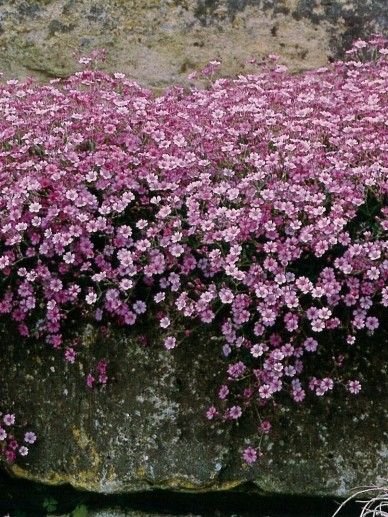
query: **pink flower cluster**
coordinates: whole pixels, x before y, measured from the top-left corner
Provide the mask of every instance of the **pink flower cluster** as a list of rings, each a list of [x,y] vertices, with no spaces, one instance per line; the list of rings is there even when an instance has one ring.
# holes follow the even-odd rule
[[[3,456],[8,463],[14,463],[18,455],[24,457],[28,455],[29,449],[27,445],[35,443],[37,437],[33,431],[25,432],[23,440],[18,440],[15,436],[15,431],[14,427],[16,422],[15,415],[10,413],[4,414],[0,413],[0,457]]]
[[[96,386],[105,386],[107,383],[109,378],[107,374],[108,363],[104,358],[98,362],[96,366],[95,371],[89,373],[86,377],[86,384],[88,388],[92,388]]]
[[[346,357],[361,331],[364,341],[381,326],[380,311],[388,305],[386,243],[384,233],[388,228],[388,211],[382,200],[387,191],[388,153],[386,117],[388,77],[387,42],[378,36],[368,43],[375,58],[364,62],[353,59],[299,75],[289,74],[284,66],[268,64],[257,74],[214,80],[208,89],[173,87],[159,98],[122,75],[85,70],[65,80],[53,80],[47,85],[12,80],[0,86],[0,313],[16,322],[22,336],[44,337],[54,348],[64,347],[67,362],[75,360],[75,350],[67,346],[65,333],[80,317],[127,326],[139,325],[149,313],[156,319],[163,346],[171,350],[186,340],[197,324],[210,326],[222,340],[222,351],[228,363],[225,383],[220,387],[218,405],[207,410],[208,417],[237,421],[253,404],[263,410],[280,393],[287,393],[299,404],[309,392],[322,396],[339,384],[356,394],[362,385],[346,377]],[[305,374],[305,364],[315,358],[318,375],[320,354],[329,333],[335,333],[338,351],[336,375],[311,378]],[[89,375],[87,385],[106,377],[106,369]],[[250,463],[258,453],[247,451]]]

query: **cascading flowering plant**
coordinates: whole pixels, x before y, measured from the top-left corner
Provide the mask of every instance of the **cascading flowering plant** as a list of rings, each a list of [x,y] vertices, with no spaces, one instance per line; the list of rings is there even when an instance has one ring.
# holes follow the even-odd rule
[[[8,413],[3,415],[0,411],[0,457],[3,456],[8,463],[14,463],[18,455],[24,457],[28,455],[29,451],[29,445],[35,443],[37,437],[35,433],[31,431],[25,432],[22,440],[16,436],[20,434],[16,427],[16,419],[14,414]]]
[[[383,201],[387,192],[388,152],[386,113],[388,80],[387,41],[377,36],[366,42],[356,42],[347,61],[294,76],[272,58],[257,74],[214,80],[207,89],[172,87],[160,98],[118,73],[112,75],[86,69],[64,80],[55,79],[46,85],[10,80],[0,86],[0,314],[16,322],[21,336],[44,337],[54,348],[63,348],[66,360],[74,363],[76,350],[66,342],[72,322],[89,317],[102,325],[110,321],[130,327],[138,325],[152,313],[166,349],[173,349],[187,339],[195,325],[207,325],[222,337],[221,348],[227,362],[225,382],[219,387],[218,402],[206,410],[207,418],[238,421],[249,408],[258,410],[261,433],[268,433],[272,425],[261,417],[276,398],[287,394],[298,404],[311,392],[320,397],[342,384],[353,395],[361,390],[361,381],[346,375],[346,360],[361,331],[371,336],[381,324],[380,312],[388,305],[386,238],[388,210]],[[335,335],[334,374],[320,372],[320,357],[330,336]],[[97,374],[107,381],[107,365],[103,363],[86,380],[91,387]],[[261,452],[250,446],[242,453],[247,464],[255,461]],[[371,51],[374,59],[358,60],[355,53]],[[315,366],[314,375],[306,374],[306,362]]]

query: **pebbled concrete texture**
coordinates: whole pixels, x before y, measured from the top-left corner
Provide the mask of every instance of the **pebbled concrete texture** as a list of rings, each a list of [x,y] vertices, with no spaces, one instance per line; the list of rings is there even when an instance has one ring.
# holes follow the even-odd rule
[[[295,71],[308,69],[325,65],[330,60],[341,55],[354,39],[376,33],[386,33],[388,26],[388,12],[385,0],[71,0],[0,0],[0,69],[6,78],[32,76],[45,80],[59,76],[67,76],[78,69],[74,54],[87,53],[96,48],[106,48],[107,60],[103,66],[106,70],[123,72],[143,85],[159,91],[176,82],[185,83],[189,73],[206,65],[210,60],[219,59],[223,62],[222,75],[234,75],[248,69],[243,65],[247,60],[275,53]]]
[[[84,347],[76,364],[67,366],[58,352],[52,353],[39,343],[26,348],[17,339],[2,333],[8,345],[1,350],[0,369],[2,399],[6,407],[23,416],[23,425],[34,428],[40,438],[28,457],[7,468],[15,476],[54,485],[69,483],[74,487],[98,493],[131,493],[156,489],[170,489],[189,492],[203,492],[230,489],[251,481],[257,493],[314,496],[347,496],[352,488],[361,485],[381,484],[386,475],[388,463],[388,405],[386,360],[378,355],[375,364],[361,361],[357,368],[364,368],[367,374],[364,393],[358,397],[337,395],[323,399],[312,398],[300,406],[285,402],[282,409],[273,420],[273,432],[264,438],[262,445],[264,455],[253,468],[242,465],[241,452],[255,433],[256,423],[244,419],[240,425],[209,424],[203,416],[212,395],[216,393],[226,365],[216,342],[213,346],[209,335],[199,333],[190,342],[173,351],[164,351],[157,342],[157,336],[150,334],[148,347],[141,346],[136,335],[123,331],[113,331],[109,337],[101,335],[90,326],[82,332]],[[85,385],[85,373],[103,356],[108,358],[113,379],[107,388],[89,391]]]

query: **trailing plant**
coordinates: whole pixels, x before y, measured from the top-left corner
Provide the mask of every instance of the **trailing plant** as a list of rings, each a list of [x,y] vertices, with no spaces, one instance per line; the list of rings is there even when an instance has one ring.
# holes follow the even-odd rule
[[[309,393],[321,397],[336,389],[356,395],[362,388],[360,380],[347,372],[347,361],[362,338],[361,348],[382,323],[381,312],[388,304],[386,238],[388,208],[384,201],[387,191],[387,131],[386,118],[388,75],[386,39],[374,37],[369,43],[357,41],[346,61],[294,76],[272,56],[257,73],[230,79],[213,79],[207,88],[173,86],[159,98],[118,72],[112,75],[86,68],[65,80],[55,79],[44,85],[29,80],[11,80],[0,84],[0,315],[16,324],[22,337],[46,340],[48,345],[62,351],[67,362],[75,362],[77,354],[76,325],[79,319],[135,327],[150,313],[160,328],[161,345],[170,350],[189,342],[188,337],[196,325],[208,325],[221,340],[227,371],[216,402],[206,412],[208,420],[239,421],[247,411],[256,412],[261,432],[269,432],[271,425],[265,418],[267,409],[288,396],[298,405]],[[103,360],[86,380],[89,386],[107,383],[109,366]],[[243,452],[245,462],[253,463],[261,453],[254,444]],[[212,62],[204,73],[213,77],[219,63]],[[328,355],[331,363],[329,372],[321,368]]]

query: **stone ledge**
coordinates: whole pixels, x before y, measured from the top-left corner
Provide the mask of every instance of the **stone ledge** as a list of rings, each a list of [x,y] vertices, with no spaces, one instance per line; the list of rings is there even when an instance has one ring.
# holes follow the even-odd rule
[[[73,73],[77,69],[73,55],[75,51],[88,52],[95,48],[105,48],[107,52],[106,70],[124,72],[141,84],[159,91],[176,82],[186,82],[186,77],[192,70],[201,68],[214,58],[223,61],[222,74],[227,75],[241,73],[242,65],[249,59],[275,53],[282,56],[282,60],[294,70],[305,70],[326,65],[329,59],[340,54],[357,38],[388,31],[385,0],[335,0],[331,1],[279,0],[254,1],[216,0],[209,2],[202,0],[92,0],[55,0],[28,2],[18,0],[0,3],[0,69],[7,78],[34,76],[44,80]]]
[[[198,336],[198,340],[171,352],[163,350],[158,346],[141,347],[135,337],[121,331],[102,341],[90,328],[84,335],[85,348],[80,361],[74,365],[66,365],[59,354],[51,354],[42,346],[20,347],[17,339],[1,352],[0,372],[4,402],[34,427],[39,437],[29,456],[8,469],[16,476],[49,484],[69,483],[76,488],[102,493],[129,493],[161,488],[192,492],[225,490],[249,482],[253,483],[258,493],[346,497],[354,486],[377,484],[386,476],[388,462],[388,395],[385,389],[386,371],[377,365],[386,364],[381,356],[367,369],[378,382],[369,379],[370,390],[357,397],[313,399],[300,406],[286,404],[273,421],[273,432],[263,440],[264,457],[252,468],[241,463],[241,450],[254,430],[253,423],[245,419],[239,426],[211,425],[204,418],[204,410],[210,403],[209,395],[216,392],[225,366],[217,346],[211,349],[205,336]],[[84,372],[103,355],[108,356],[115,381],[101,392],[86,390]],[[209,363],[214,366],[210,372],[207,367]]]

